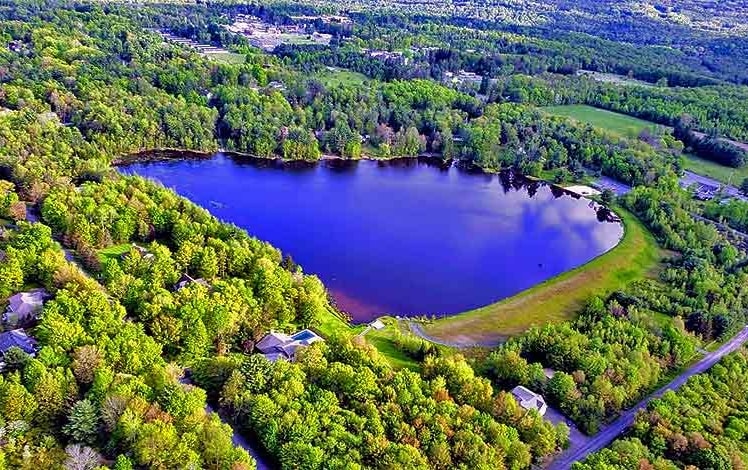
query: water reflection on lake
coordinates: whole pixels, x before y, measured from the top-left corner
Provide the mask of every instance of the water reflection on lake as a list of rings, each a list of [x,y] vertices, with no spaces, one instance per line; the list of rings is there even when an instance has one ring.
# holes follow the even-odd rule
[[[269,242],[289,254],[309,273],[319,274],[340,307],[351,313],[356,321],[366,321],[380,315],[453,314],[500,300],[588,261],[615,246],[623,233],[620,223],[600,222],[597,212],[586,199],[578,199],[542,183],[531,182],[511,174],[487,175],[415,160],[399,160],[387,163],[326,161],[315,165],[281,163],[229,157],[220,153],[210,160],[166,160],[122,166],[121,171],[153,178],[208,209],[219,218],[245,228],[250,234]]]

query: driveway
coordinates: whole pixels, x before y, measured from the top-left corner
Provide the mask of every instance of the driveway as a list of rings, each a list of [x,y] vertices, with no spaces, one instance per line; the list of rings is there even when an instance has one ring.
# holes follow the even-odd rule
[[[593,438],[584,434],[577,428],[573,421],[569,419],[559,411],[552,407],[548,407],[544,417],[547,420],[556,425],[560,423],[564,423],[569,427],[570,433],[569,437],[570,441],[570,449],[575,448],[580,448]]]

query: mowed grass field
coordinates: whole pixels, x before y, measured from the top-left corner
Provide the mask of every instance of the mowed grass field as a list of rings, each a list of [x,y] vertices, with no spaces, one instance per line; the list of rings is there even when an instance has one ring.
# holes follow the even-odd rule
[[[368,77],[360,73],[344,69],[330,67],[317,75],[318,77],[325,86],[349,85],[359,85],[368,80]]]
[[[467,344],[494,342],[498,343],[510,336],[524,332],[531,327],[553,322],[562,322],[573,318],[591,295],[609,293],[623,287],[634,280],[655,275],[666,252],[660,249],[651,233],[631,214],[617,207],[616,211],[624,221],[624,235],[620,243],[615,248],[584,265],[560,275],[508,299],[474,310],[454,316],[437,320],[423,327],[430,336],[452,343]]]
[[[709,177],[724,183],[734,186],[739,186],[743,180],[748,177],[748,165],[738,168],[734,168],[726,166],[704,159],[692,154],[684,154],[684,168],[695,173]]]
[[[540,108],[551,114],[571,118],[584,123],[588,123],[592,125],[620,135],[624,137],[629,137],[636,138],[645,128],[653,131],[659,127],[658,124],[622,114],[585,105],[566,105],[562,106],[554,106]]]

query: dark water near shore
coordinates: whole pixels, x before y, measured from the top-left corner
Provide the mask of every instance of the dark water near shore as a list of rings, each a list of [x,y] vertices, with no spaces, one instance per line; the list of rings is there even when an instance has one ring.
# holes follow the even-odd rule
[[[388,163],[327,161],[314,165],[295,165],[217,155],[212,159],[139,162],[120,167],[121,171],[155,179],[208,209],[219,218],[245,228],[251,234],[287,252],[308,272],[320,276],[341,308],[351,313],[357,323],[385,314],[406,315],[443,315],[457,313],[498,301],[584,263],[614,247],[624,232],[620,223],[600,221],[597,212],[586,199],[578,199],[562,191],[508,173],[500,175],[480,174],[417,160],[400,160]]]

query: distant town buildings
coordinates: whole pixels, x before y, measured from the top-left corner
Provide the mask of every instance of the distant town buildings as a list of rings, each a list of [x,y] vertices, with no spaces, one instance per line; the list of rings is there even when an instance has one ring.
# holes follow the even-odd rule
[[[332,22],[336,19],[341,19],[346,17],[323,16],[299,16],[291,18],[306,24],[275,25],[264,21],[260,18],[249,15],[237,15],[234,22],[225,28],[233,33],[242,35],[247,38],[252,45],[267,52],[273,52],[278,45],[287,44],[329,45],[333,35],[309,30],[314,28],[310,23],[318,20]]]
[[[269,361],[274,362],[278,360],[283,360],[294,361],[296,352],[299,348],[308,346],[316,342],[325,340],[309,329],[305,329],[290,336],[286,334],[278,332],[272,332],[264,336],[255,346]]]
[[[542,416],[547,412],[547,405],[542,395],[536,393],[522,386],[518,386],[510,391],[521,407],[527,410],[535,410]]]
[[[349,25],[354,23],[350,18],[346,16],[328,15],[299,15],[297,16],[290,16],[291,19],[298,22],[314,22],[319,21],[325,24],[334,24]]]
[[[483,80],[483,76],[472,72],[468,72],[461,69],[458,73],[448,72],[444,72],[444,80],[446,83],[457,84],[472,84],[480,86]]]
[[[408,65],[410,61],[410,58],[404,55],[402,51],[371,50],[368,49],[364,49],[361,51],[369,57],[390,62],[398,62],[404,65]]]
[[[168,33],[159,31],[159,33],[166,41],[182,45],[194,49],[202,55],[213,54],[230,53],[226,49],[208,44],[199,43],[188,38],[184,38]]]

